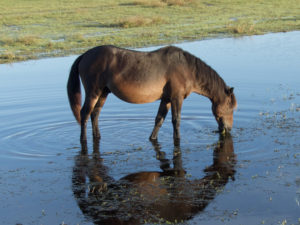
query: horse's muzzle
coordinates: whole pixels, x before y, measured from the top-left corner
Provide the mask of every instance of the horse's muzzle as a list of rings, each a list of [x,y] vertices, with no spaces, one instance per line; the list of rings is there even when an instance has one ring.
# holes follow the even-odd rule
[[[232,127],[224,125],[226,124],[220,123],[219,125],[219,131],[221,134],[230,133],[230,132],[232,128]]]

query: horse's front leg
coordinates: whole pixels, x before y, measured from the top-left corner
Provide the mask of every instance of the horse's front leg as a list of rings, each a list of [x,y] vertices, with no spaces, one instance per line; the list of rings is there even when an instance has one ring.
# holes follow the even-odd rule
[[[150,140],[156,140],[157,138],[158,132],[163,123],[171,105],[170,102],[167,102],[163,100],[161,100],[157,115],[155,121],[155,125],[153,129],[152,133],[150,137]]]
[[[173,136],[175,146],[180,144],[180,129],[181,113],[181,109],[183,100],[184,99],[179,97],[171,100],[172,119],[173,129]]]

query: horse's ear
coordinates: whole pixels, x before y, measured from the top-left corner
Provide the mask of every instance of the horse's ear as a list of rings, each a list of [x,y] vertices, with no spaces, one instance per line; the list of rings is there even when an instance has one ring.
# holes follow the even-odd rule
[[[228,96],[233,94],[234,88],[235,87],[227,87],[226,90],[226,92]]]
[[[231,101],[234,111],[237,107],[237,102],[234,94],[233,93],[234,88],[232,86],[229,90],[231,99]]]

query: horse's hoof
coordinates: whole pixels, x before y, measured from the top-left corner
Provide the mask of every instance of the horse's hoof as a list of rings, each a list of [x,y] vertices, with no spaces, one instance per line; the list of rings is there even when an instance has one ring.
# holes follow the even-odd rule
[[[152,134],[149,138],[150,141],[157,141],[157,137],[153,137]]]
[[[174,146],[180,146],[180,138],[174,138]]]
[[[85,140],[81,140],[81,150],[82,154],[86,154],[88,152],[87,141],[86,140],[84,141]]]
[[[93,140],[95,140],[99,141],[101,139],[101,135],[100,134],[98,135],[93,136]]]
[[[83,144],[87,144],[87,138],[85,137],[81,137],[80,139],[80,143]]]

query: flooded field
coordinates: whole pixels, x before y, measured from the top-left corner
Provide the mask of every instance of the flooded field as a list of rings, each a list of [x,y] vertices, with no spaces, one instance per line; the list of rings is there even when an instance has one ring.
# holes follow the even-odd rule
[[[221,137],[215,132],[217,125],[211,111],[211,104],[207,98],[193,94],[183,102],[181,129],[181,147],[173,147],[171,113],[167,118],[159,133],[158,143],[151,143],[148,138],[152,130],[159,103],[136,105],[123,102],[112,95],[108,97],[100,116],[101,142],[93,145],[91,126],[88,126],[88,154],[82,154],[79,140],[80,130],[70,110],[66,92],[66,84],[70,67],[76,57],[46,59],[0,66],[0,224],[156,224],[244,224],[300,224],[300,47],[300,31],[232,39],[220,39],[180,44],[178,46],[201,58],[221,75],[228,85],[235,87],[238,108],[234,115],[234,124],[231,136]]]

